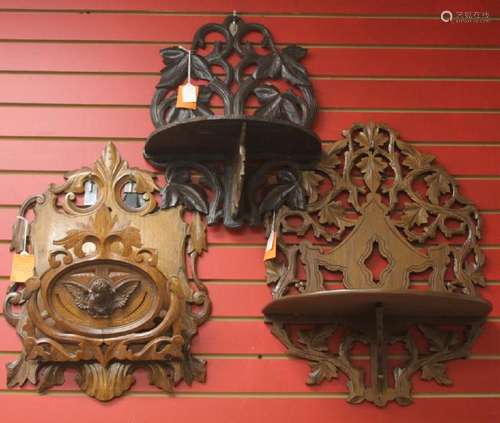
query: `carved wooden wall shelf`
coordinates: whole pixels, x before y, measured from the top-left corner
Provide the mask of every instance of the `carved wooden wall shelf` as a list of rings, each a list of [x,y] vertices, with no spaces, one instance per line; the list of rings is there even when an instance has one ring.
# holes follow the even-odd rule
[[[150,383],[169,393],[181,379],[188,383],[205,381],[205,362],[191,355],[190,343],[198,328],[209,316],[211,306],[206,288],[196,277],[190,282],[187,277],[184,263],[186,254],[191,256],[194,271],[197,256],[205,250],[205,227],[199,215],[195,214],[191,224],[184,223],[182,206],[159,212],[155,197],[159,189],[152,174],[145,171],[130,168],[120,157],[114,145],[109,143],[93,168],[84,168],[67,174],[65,183],[60,186],[51,185],[44,194],[28,199],[18,213],[24,217],[31,208],[34,212],[34,219],[30,226],[28,248],[36,260],[34,275],[24,282],[11,284],[5,301],[4,310],[7,321],[16,328],[24,346],[18,360],[8,365],[8,387],[21,386],[27,382],[37,384],[40,392],[64,383],[64,371],[69,368],[77,369],[76,380],[82,391],[98,400],[107,401],[126,392],[134,382],[133,372],[138,368],[146,368]],[[12,248],[19,252],[24,249],[23,236],[24,228],[21,221],[15,226]],[[131,207],[123,188],[130,182],[134,182],[139,199],[135,207]],[[83,207],[81,198],[89,182],[98,192],[92,204]]]
[[[303,187],[308,194],[308,207],[303,211],[282,207],[276,214],[275,230],[281,234],[278,244],[279,256],[267,263],[267,280],[273,287],[273,301],[264,308],[264,313],[272,326],[272,332],[288,349],[289,354],[308,360],[312,368],[307,384],[317,384],[337,378],[340,371],[348,377],[348,401],[352,403],[368,401],[382,407],[392,400],[403,406],[412,402],[411,377],[419,371],[422,379],[448,385],[452,383],[446,372],[446,361],[466,357],[491,307],[490,303],[480,297],[476,287],[485,285],[481,270],[485,258],[479,247],[480,227],[478,210],[460,194],[455,180],[434,163],[434,157],[419,152],[410,145],[398,139],[396,134],[385,125],[357,125],[344,132],[345,137],[330,148],[316,167],[302,174]],[[366,376],[350,355],[357,344],[369,346],[370,374]],[[399,342],[407,352],[403,363],[390,368],[388,362],[388,346]],[[378,255],[385,268],[381,272],[371,264],[371,255]],[[297,241],[286,234],[304,237]]]
[[[146,159],[159,168],[166,168],[166,177],[170,187],[165,190],[162,207],[167,208],[182,203],[192,209],[208,215],[208,225],[222,220],[227,227],[240,227],[245,221],[255,224],[260,223],[262,214],[271,209],[275,209],[285,202],[291,206],[305,207],[304,196],[299,183],[298,165],[319,159],[321,151],[320,139],[310,129],[316,113],[316,103],[307,72],[300,62],[308,51],[304,48],[294,45],[278,49],[269,30],[260,24],[246,22],[238,16],[227,16],[222,24],[210,23],[200,27],[193,37],[190,53],[179,47],[165,48],[161,52],[165,65],[151,104],[151,117],[156,129],[150,136],[145,146],[144,154]],[[200,87],[195,110],[176,107],[178,90],[191,76]],[[264,198],[259,191],[265,183],[267,174],[275,174],[279,188]],[[202,176],[204,183],[196,183],[198,174]]]
[[[260,24],[247,23],[237,16],[228,16],[222,24],[206,24],[195,33],[190,51],[177,47],[161,50],[165,65],[150,107],[155,129],[145,145],[144,158],[165,171],[166,185],[160,188],[150,173],[127,166],[110,143],[92,169],[84,168],[68,174],[62,186],[51,185],[44,194],[28,199],[21,208],[11,247],[19,253],[28,246],[35,258],[34,276],[11,285],[3,307],[7,321],[16,328],[24,347],[17,361],[8,365],[8,385],[38,384],[41,392],[63,383],[65,369],[75,368],[79,387],[89,395],[105,402],[126,392],[134,382],[133,372],[140,367],[148,370],[150,383],[169,393],[178,382],[205,381],[205,362],[191,355],[191,339],[211,312],[207,289],[196,277],[196,259],[206,249],[205,225],[221,222],[228,227],[265,223],[269,233],[278,233],[276,257],[266,262],[268,283],[273,286],[273,301],[263,309],[273,333],[293,355],[308,360],[312,369],[306,383],[317,384],[337,378],[340,371],[348,378],[349,403],[369,401],[381,407],[393,400],[402,406],[412,403],[412,377],[419,371],[422,379],[450,385],[445,362],[467,356],[492,305],[480,297],[477,288],[484,285],[481,269],[485,258],[479,247],[480,227],[478,210],[460,194],[455,180],[434,163],[434,158],[411,147],[386,126],[356,124],[323,154],[320,139],[311,130],[317,106],[307,72],[300,62],[307,50],[296,45],[278,49],[269,30]],[[371,367],[367,375],[351,356],[358,344],[368,346]],[[195,103],[176,97],[192,75],[200,93]],[[400,343],[406,351],[403,362],[391,367],[387,354],[391,345]],[[35,213],[30,228],[21,225],[30,209]],[[184,222],[184,210],[194,212],[191,223]],[[185,258],[189,256],[192,279],[187,278]],[[382,272],[371,263],[386,263]],[[90,194],[82,206],[81,195]]]

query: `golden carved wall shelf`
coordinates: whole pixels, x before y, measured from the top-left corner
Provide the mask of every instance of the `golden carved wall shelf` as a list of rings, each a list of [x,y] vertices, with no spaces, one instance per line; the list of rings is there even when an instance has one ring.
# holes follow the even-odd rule
[[[33,208],[34,219],[30,226],[28,247],[36,259],[34,276],[22,283],[16,282],[9,288],[4,307],[6,320],[16,328],[23,344],[23,349],[17,361],[8,365],[8,387],[21,386],[27,382],[37,384],[40,392],[64,383],[64,373],[67,368],[76,368],[76,380],[82,391],[98,400],[106,401],[122,394],[134,383],[133,372],[140,367],[148,370],[150,383],[167,392],[183,379],[189,384],[194,380],[205,381],[205,362],[190,355],[190,343],[198,328],[209,316],[211,306],[206,288],[196,277],[195,269],[196,257],[205,250],[205,226],[197,213],[190,224],[184,223],[182,206],[159,212],[155,198],[158,188],[153,175],[145,171],[130,168],[120,157],[114,145],[109,143],[92,169],[84,168],[67,174],[65,183],[59,186],[51,185],[45,193],[28,199],[20,209],[20,217]],[[23,224],[16,224],[11,248],[19,252],[24,249]],[[133,182],[140,199],[135,207],[131,207],[124,193],[124,187]],[[98,193],[91,205],[83,206],[80,200],[89,182]],[[187,278],[184,264],[186,253],[191,256],[194,276],[191,282]]]
[[[421,153],[398,138],[390,128],[380,125],[356,125],[344,132],[345,138],[333,144],[316,167],[302,173],[303,186],[308,195],[308,206],[305,211],[282,208],[277,212],[275,230],[282,235],[278,241],[279,257],[267,263],[268,282],[273,286],[273,301],[264,308],[264,313],[271,324],[273,334],[287,347],[289,354],[309,360],[312,370],[306,383],[313,385],[337,378],[339,371],[348,377],[348,402],[355,403],[369,401],[380,407],[393,399],[402,406],[412,402],[411,377],[420,370],[422,379],[448,385],[452,383],[446,372],[446,361],[466,357],[491,307],[490,303],[479,296],[476,287],[485,285],[481,270],[485,258],[478,245],[480,224],[478,210],[460,194],[455,180],[441,168],[436,166],[431,155]],[[367,345],[370,358],[370,375],[352,361],[351,352],[358,344]],[[405,349],[404,362],[390,367],[388,363],[388,346],[401,343]],[[385,264],[383,271],[371,258],[378,255],[378,264]],[[289,238],[288,233],[305,239]]]

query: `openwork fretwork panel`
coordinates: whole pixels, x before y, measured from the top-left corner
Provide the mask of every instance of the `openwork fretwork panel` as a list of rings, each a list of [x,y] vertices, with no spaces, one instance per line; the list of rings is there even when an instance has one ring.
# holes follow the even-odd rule
[[[405,405],[411,401],[411,375],[420,370],[423,379],[445,384],[452,383],[446,375],[445,361],[465,356],[481,325],[481,317],[489,311],[490,305],[479,297],[476,288],[485,284],[481,269],[485,258],[479,247],[480,225],[478,210],[460,194],[456,180],[436,164],[433,156],[419,152],[409,144],[400,140],[395,132],[386,126],[358,124],[344,132],[344,138],[331,146],[314,169],[302,173],[302,185],[309,198],[306,210],[293,210],[285,206],[276,213],[276,230],[282,234],[278,242],[279,257],[267,263],[268,282],[273,286],[274,301],[264,311],[275,320],[273,332],[287,347],[290,353],[308,359],[314,367],[308,383],[318,383],[336,377],[338,369],[349,376],[349,401],[354,402],[369,400],[382,407],[391,399]],[[388,345],[400,342],[404,345],[409,355],[406,365],[394,370],[394,386],[388,386],[385,352]],[[350,351],[356,343],[368,344],[371,349],[372,385],[366,386],[363,371],[354,367],[349,358]],[[334,326],[316,328],[293,337],[287,324],[292,321],[325,323],[330,320]],[[338,352],[329,351],[327,340],[336,330],[338,322],[348,328]],[[415,323],[427,343],[420,349],[408,328]],[[459,329],[442,329],[440,323],[458,323]],[[297,243],[289,234],[301,237]]]

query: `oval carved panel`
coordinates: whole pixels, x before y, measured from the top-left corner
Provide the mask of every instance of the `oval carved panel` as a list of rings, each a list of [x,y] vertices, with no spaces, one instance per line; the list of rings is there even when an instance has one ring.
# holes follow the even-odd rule
[[[60,325],[74,332],[89,336],[115,336],[139,330],[158,314],[162,305],[160,299],[164,297],[164,287],[167,281],[161,280],[158,284],[143,271],[139,268],[122,263],[109,261],[73,266],[56,276],[46,281],[42,281],[41,300],[46,302],[51,317]]]

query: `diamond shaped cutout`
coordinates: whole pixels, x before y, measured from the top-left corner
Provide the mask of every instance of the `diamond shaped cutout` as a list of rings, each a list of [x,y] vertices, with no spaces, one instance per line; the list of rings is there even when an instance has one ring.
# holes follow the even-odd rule
[[[374,283],[379,284],[381,280],[381,276],[386,268],[390,265],[386,257],[382,252],[377,241],[373,241],[371,253],[368,256],[364,261],[364,265],[372,275],[372,279]]]

